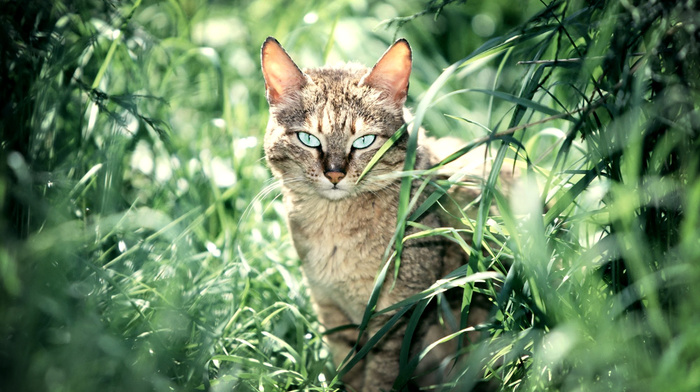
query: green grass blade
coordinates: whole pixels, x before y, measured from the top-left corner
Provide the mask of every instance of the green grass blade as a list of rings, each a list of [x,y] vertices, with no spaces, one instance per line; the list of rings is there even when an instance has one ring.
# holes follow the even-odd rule
[[[571,117],[561,115],[565,114],[552,108],[522,97],[518,97],[507,93],[498,91],[481,89],[468,89],[465,91],[471,91],[486,94],[503,100],[509,102],[552,116],[563,116],[561,118],[571,121],[573,121]]]
[[[551,224],[554,220],[556,218],[568,208],[569,208],[576,199],[588,186],[592,181],[598,177],[598,173],[600,173],[607,164],[606,160],[602,160],[592,168],[586,171],[585,175],[570,188],[566,190],[562,196],[557,198],[557,200],[551,208],[546,213],[544,219],[545,225]]]
[[[356,181],[356,184],[360,182],[364,177],[393,145],[401,138],[408,129],[408,125],[404,124],[379,148],[365,168]]]

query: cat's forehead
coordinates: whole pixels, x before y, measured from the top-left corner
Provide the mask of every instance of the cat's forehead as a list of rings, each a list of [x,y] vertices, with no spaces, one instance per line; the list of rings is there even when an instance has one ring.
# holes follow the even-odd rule
[[[394,109],[396,105],[392,105],[380,98],[381,92],[368,86],[360,86],[360,81],[366,76],[370,69],[362,65],[354,63],[305,70],[313,83],[309,88],[308,92],[315,96],[314,100],[322,106],[338,106],[334,109],[353,112],[358,115],[370,114],[375,111],[383,112],[387,109]]]
[[[346,80],[353,80],[357,81],[369,71],[369,68],[359,63],[350,62],[348,63],[340,63],[333,65],[329,65],[321,67],[303,69],[305,74],[309,75],[314,81],[321,81],[336,82]]]
[[[368,86],[360,86],[360,81],[371,70],[363,65],[353,63],[307,69],[303,71],[313,83],[309,83],[300,90],[297,99],[289,101],[287,105],[280,105],[275,109],[277,121],[289,130],[314,124],[327,124],[332,130],[339,131],[349,119],[354,125],[358,121],[367,126],[385,128],[388,133],[395,131],[403,123],[403,114],[401,108],[387,102],[381,96],[381,92]],[[318,131],[324,133],[330,131],[325,127],[319,127]]]
[[[351,97],[353,93],[361,90],[358,85],[363,76],[369,71],[367,68],[358,64],[349,63],[349,64],[307,69],[304,71],[313,82],[311,89],[317,93],[333,97]]]

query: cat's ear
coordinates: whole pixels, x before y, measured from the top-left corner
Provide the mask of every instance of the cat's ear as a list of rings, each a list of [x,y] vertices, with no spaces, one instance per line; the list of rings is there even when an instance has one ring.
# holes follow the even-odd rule
[[[302,88],[307,82],[306,76],[297,66],[275,38],[269,36],[263,44],[261,51],[261,60],[262,70],[265,82],[267,99],[270,104],[277,104],[290,94]]]
[[[359,85],[367,85],[382,90],[386,93],[388,98],[402,105],[407,97],[412,61],[411,49],[408,43],[405,39],[399,39],[389,48],[370,71],[360,80]]]

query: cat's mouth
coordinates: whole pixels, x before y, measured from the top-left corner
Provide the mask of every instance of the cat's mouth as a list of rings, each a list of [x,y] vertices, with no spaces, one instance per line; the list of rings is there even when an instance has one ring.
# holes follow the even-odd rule
[[[318,193],[322,196],[328,199],[333,200],[339,200],[348,197],[351,193],[349,189],[346,189],[345,183],[332,184],[328,183],[318,189]]]

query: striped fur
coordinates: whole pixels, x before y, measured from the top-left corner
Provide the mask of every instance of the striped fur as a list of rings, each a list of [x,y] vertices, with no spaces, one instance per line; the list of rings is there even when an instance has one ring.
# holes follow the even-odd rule
[[[264,144],[267,161],[273,173],[281,182],[288,224],[319,319],[326,329],[360,323],[385,251],[396,228],[400,178],[387,176],[402,170],[406,153],[407,135],[398,141],[357,185],[356,180],[380,146],[404,124],[404,104],[410,70],[410,49],[404,40],[397,41],[372,69],[353,64],[300,71],[275,39],[269,38],[262,48],[262,63],[270,109],[270,117]],[[407,241],[396,283],[391,276],[384,285],[377,308],[382,309],[426,288],[460,264],[458,252],[448,252],[446,243],[436,237]],[[350,388],[360,391],[390,390],[399,369],[399,355],[404,328],[400,324],[373,351],[364,362],[346,375],[344,381]],[[357,330],[347,329],[326,337],[337,365],[345,358],[357,339]],[[366,149],[354,149],[351,143],[364,135],[375,135],[375,142]],[[435,160],[421,147],[418,152],[416,169],[426,168]],[[320,141],[321,147],[310,147],[301,142],[298,132],[310,133]],[[376,333],[389,316],[374,319],[369,326],[369,335]],[[434,227],[441,223],[436,215],[426,214],[420,223]],[[343,178],[335,185],[328,177],[329,169],[342,171]]]

